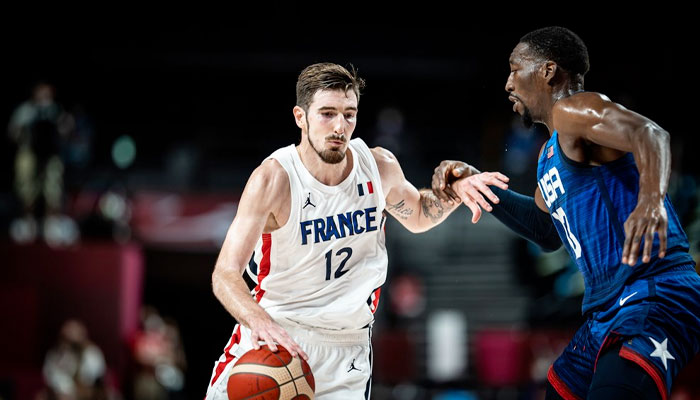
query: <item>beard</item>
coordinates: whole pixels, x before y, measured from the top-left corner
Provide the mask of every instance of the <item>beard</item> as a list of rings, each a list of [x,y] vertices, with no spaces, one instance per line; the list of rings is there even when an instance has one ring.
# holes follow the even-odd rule
[[[312,148],[318,155],[323,161],[329,164],[335,164],[339,163],[345,159],[346,152],[339,149],[339,150],[326,149],[319,151],[314,145],[310,138],[311,134],[307,134],[307,139],[309,143]],[[345,142],[345,137],[338,137],[331,135],[324,139],[341,140]]]
[[[531,113],[528,107],[523,104],[523,113],[521,116],[522,121],[525,128],[529,129],[533,127],[534,123],[534,121]]]

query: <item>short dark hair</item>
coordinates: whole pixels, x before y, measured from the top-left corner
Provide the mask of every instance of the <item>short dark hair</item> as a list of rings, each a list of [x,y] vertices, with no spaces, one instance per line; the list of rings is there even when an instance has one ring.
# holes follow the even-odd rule
[[[308,108],[312,101],[315,94],[318,90],[343,90],[344,92],[353,89],[359,103],[360,92],[365,86],[365,81],[357,75],[357,70],[351,65],[349,70],[340,65],[332,63],[318,63],[306,67],[300,74],[296,86],[297,105],[308,111]]]
[[[578,35],[566,28],[555,26],[535,30],[523,36],[520,40],[521,43],[526,43],[535,54],[544,58],[555,62],[569,72],[583,76],[589,71],[589,58],[587,48],[585,44]]]

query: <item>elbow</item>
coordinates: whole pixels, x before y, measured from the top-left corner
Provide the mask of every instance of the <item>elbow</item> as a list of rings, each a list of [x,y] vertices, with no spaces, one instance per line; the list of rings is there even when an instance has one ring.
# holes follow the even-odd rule
[[[662,143],[667,145],[670,144],[670,136],[669,132],[657,125],[652,123],[650,123],[645,125],[645,130],[650,133],[650,134],[657,142]]]
[[[647,123],[642,125],[638,132],[642,132],[642,136],[645,136],[655,142],[664,147],[668,147],[670,144],[670,136],[669,132],[665,130],[658,125],[652,122]]]
[[[410,232],[414,234],[418,234],[426,232],[432,228],[434,226],[430,225],[423,226],[419,225],[409,225],[411,226],[406,226],[407,230]]]
[[[216,266],[212,275],[212,290],[214,294],[217,299],[220,298],[221,288],[221,278],[219,277],[220,273],[218,268]]]
[[[417,227],[407,227],[407,228],[411,233],[416,234],[422,233],[428,230],[426,229],[421,229]]]
[[[550,253],[555,251],[561,248],[561,242],[557,243],[551,243],[541,244],[539,245],[543,252]]]
[[[663,143],[665,147],[670,147],[670,135],[666,130],[660,129],[659,129],[657,133],[660,142]]]
[[[212,289],[213,293],[217,299],[221,300],[229,297],[231,293],[239,283],[245,284],[242,275],[244,270],[229,266],[222,263],[217,263],[212,274]]]
[[[553,252],[559,249],[562,245],[562,241],[553,225],[547,234],[538,238],[535,243],[545,252]]]

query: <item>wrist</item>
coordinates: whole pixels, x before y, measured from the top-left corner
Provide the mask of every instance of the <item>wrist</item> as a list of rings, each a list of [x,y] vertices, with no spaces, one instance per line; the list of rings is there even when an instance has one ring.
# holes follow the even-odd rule
[[[663,203],[665,198],[665,194],[656,191],[651,193],[647,192],[640,191],[638,195],[638,203],[653,203],[651,204],[659,203]]]
[[[473,166],[472,165],[468,165],[470,173],[470,175],[476,175],[481,173],[482,172]]]
[[[457,179],[469,177],[475,175],[480,174],[481,172],[473,166],[469,164],[465,163],[464,163],[455,171],[459,171],[459,173],[455,175],[456,180]]]
[[[256,326],[269,324],[272,320],[269,314],[256,303],[255,305],[246,309],[243,313],[240,314],[240,322],[250,328]]]
[[[431,189],[419,189],[420,201],[421,205],[429,204],[434,207],[436,207],[445,211],[451,210],[459,205],[459,203],[454,202],[450,205],[449,201],[443,201],[435,195]]]

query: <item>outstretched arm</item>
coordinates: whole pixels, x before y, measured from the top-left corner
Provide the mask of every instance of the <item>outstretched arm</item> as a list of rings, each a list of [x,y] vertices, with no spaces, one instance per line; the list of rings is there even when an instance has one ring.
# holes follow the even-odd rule
[[[482,208],[491,213],[500,221],[516,233],[538,245],[545,251],[553,251],[561,247],[561,241],[549,214],[545,210],[541,196],[538,189],[533,197],[526,196],[497,186],[489,186],[482,179],[485,175],[472,166],[460,161],[447,160],[442,162],[435,170],[432,183],[434,192],[441,198],[448,200],[454,198],[460,198],[472,211],[473,215],[472,222],[476,223],[480,217]],[[507,181],[507,177],[503,176],[503,180]]]
[[[410,231],[414,233],[424,232],[441,222],[457,207],[458,203],[448,204],[437,199],[429,189],[419,190],[406,179],[399,163],[395,156],[389,151],[380,147],[371,149],[377,164],[382,181],[382,187],[386,200],[386,211],[393,216],[405,227]]]
[[[597,144],[605,150],[616,150],[622,152],[632,152],[640,175],[638,200],[637,205],[624,223],[625,235],[621,262],[631,265],[636,264],[642,238],[645,242],[641,262],[649,262],[655,233],[659,235],[659,257],[665,257],[667,235],[667,217],[664,202],[669,180],[671,159],[669,134],[657,124],[645,117],[611,101],[605,96],[594,93],[583,93],[559,102],[554,108],[553,123],[560,135]],[[609,161],[603,158],[602,162]]]
[[[545,251],[555,251],[561,247],[562,242],[550,215],[539,208],[534,197],[526,196],[510,190],[503,190],[496,187],[492,187],[493,192],[498,196],[499,200],[498,204],[492,203],[492,209],[491,214],[495,216],[498,220],[515,232],[526,239],[538,245]]]
[[[212,280],[214,294],[230,314],[240,323],[251,329],[251,340],[255,349],[259,348],[258,340],[265,341],[272,351],[277,351],[276,343],[281,344],[294,356],[308,357],[300,347],[289,336],[285,330],[272,320],[270,316],[253,298],[242,276],[242,271],[247,264],[258,240],[263,232],[275,227],[275,216],[285,203],[283,194],[289,192],[288,179],[286,173],[276,161],[268,160],[255,170],[249,179],[241,197],[236,215],[229,229],[214,269]]]
[[[498,172],[487,172],[483,173],[465,162],[452,160],[444,160],[436,167],[432,179],[432,190],[438,198],[445,202],[455,201],[464,203],[472,212],[472,223],[478,222],[482,213],[482,208],[489,212],[492,212],[492,204],[499,204],[499,198],[494,194],[489,185],[497,186],[505,191],[508,187],[508,177]]]
[[[410,231],[415,233],[427,231],[442,222],[459,204],[459,200],[441,200],[429,189],[418,190],[411,183],[407,181],[397,160],[393,154],[387,150],[377,147],[372,150],[378,165],[382,181],[382,185],[386,198],[387,205],[385,209]],[[489,178],[489,183],[495,185],[505,185],[496,178]]]

